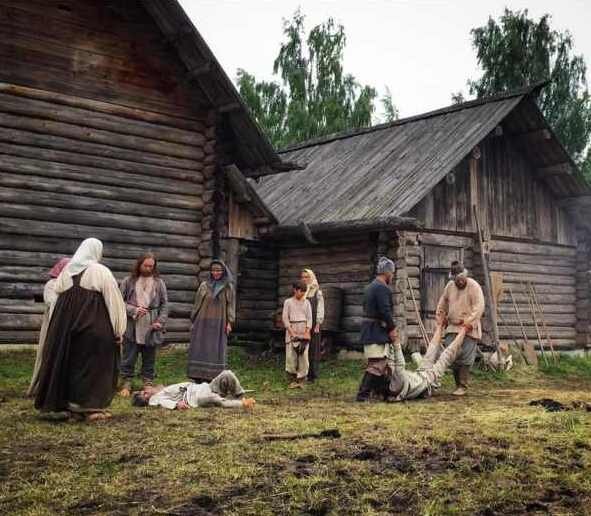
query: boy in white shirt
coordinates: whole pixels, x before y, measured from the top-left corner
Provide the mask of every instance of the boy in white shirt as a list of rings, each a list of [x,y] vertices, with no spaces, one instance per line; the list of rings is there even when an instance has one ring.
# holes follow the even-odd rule
[[[288,388],[303,388],[309,369],[308,351],[312,325],[312,311],[311,304],[306,298],[307,287],[303,281],[297,281],[292,284],[294,294],[284,302],[282,318],[286,331],[285,337],[286,347],[286,369],[291,381]]]

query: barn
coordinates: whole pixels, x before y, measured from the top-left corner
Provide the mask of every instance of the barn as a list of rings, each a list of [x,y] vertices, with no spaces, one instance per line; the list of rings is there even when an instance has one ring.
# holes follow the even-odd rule
[[[334,135],[296,145],[280,153],[284,159],[308,164],[304,171],[281,173],[254,181],[255,189],[279,222],[262,239],[275,247],[278,266],[278,305],[288,295],[290,282],[303,266],[314,268],[322,285],[341,287],[344,292],[344,312],[338,341],[351,347],[356,344],[361,321],[363,287],[371,278],[376,257],[383,254],[396,258],[397,272],[394,293],[396,318],[404,343],[415,344],[421,339],[419,317],[432,327],[437,301],[445,284],[449,265],[454,258],[463,260],[483,286],[483,258],[504,288],[495,313],[499,340],[506,342],[522,341],[524,332],[535,343],[540,331],[544,345],[548,333],[555,348],[562,350],[583,349],[589,345],[589,249],[591,225],[589,187],[535,105],[542,84],[506,94],[468,102],[380,126]],[[494,334],[493,314],[489,309],[485,326],[489,341]],[[475,219],[480,225],[483,245],[477,237]]]
[[[211,257],[236,246],[230,237],[255,237],[258,230],[249,221],[256,220],[259,228],[277,221],[253,193],[244,178],[289,170],[292,166],[279,157],[248,113],[235,88],[196,29],[175,0],[124,1],[66,0],[0,0],[0,287],[0,344],[36,342],[42,311],[42,290],[50,267],[60,256],[72,254],[81,240],[94,235],[105,243],[105,262],[121,280],[139,254],[150,249],[157,254],[172,304],[167,339],[174,342],[187,342],[189,325],[188,316],[198,276],[208,268]]]

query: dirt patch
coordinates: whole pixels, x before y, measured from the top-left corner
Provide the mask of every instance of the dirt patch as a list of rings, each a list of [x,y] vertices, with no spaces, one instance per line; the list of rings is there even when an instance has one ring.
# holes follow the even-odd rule
[[[546,411],[551,412],[556,412],[574,410],[581,410],[591,412],[591,403],[583,401],[577,400],[573,401],[570,405],[566,405],[558,401],[548,398],[544,398],[539,400],[533,400],[529,402],[529,406],[539,406],[543,407]]]
[[[546,514],[571,513],[576,510],[586,507],[586,501],[584,495],[571,488],[563,487],[553,487],[547,489],[534,499],[517,502],[506,502],[486,508],[478,513],[482,516],[493,516],[527,514]]]
[[[479,448],[470,448],[459,442],[450,442],[392,448],[361,444],[356,446],[352,452],[337,452],[336,457],[346,459],[372,463],[371,470],[378,475],[394,471],[404,474],[418,472],[428,475],[440,474],[450,470],[463,469],[478,473],[493,470],[501,464],[524,465],[528,463],[526,459],[518,457],[512,457],[508,453],[509,442],[501,441],[498,448],[488,443],[484,446]]]
[[[556,412],[570,410],[565,405],[555,400],[548,398],[544,398],[542,399],[529,401],[529,406],[540,406],[549,412]]]
[[[146,455],[147,456],[129,453],[124,453],[117,457],[114,462],[118,464],[141,464],[146,462],[152,456]]]

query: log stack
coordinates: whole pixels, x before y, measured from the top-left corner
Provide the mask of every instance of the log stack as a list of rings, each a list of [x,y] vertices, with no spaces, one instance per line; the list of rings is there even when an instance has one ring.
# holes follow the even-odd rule
[[[105,263],[120,281],[129,272],[136,257],[149,249],[157,254],[162,277],[167,283],[172,309],[166,340],[187,342],[189,328],[188,315],[199,272],[208,268],[211,256],[212,208],[211,180],[215,162],[215,125],[211,117],[191,120],[65,95],[48,96],[44,91],[0,83],[0,218],[0,334],[0,342],[35,342],[42,312],[42,293],[48,270],[59,257],[72,254],[82,239],[93,236],[104,242]]]

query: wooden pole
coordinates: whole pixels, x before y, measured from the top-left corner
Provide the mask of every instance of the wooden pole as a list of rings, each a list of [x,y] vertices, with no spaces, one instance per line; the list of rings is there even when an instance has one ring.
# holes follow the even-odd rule
[[[485,282],[487,303],[489,306],[489,313],[491,318],[494,344],[497,350],[500,361],[502,358],[502,351],[500,347],[500,343],[497,319],[497,309],[493,298],[490,274],[488,264],[487,253],[485,249],[485,244],[481,229],[476,205],[472,204],[472,210],[476,225],[476,231],[478,236],[479,242],[480,253],[484,275]]]
[[[523,344],[524,354],[528,362],[531,362],[532,366],[537,364],[537,356],[533,347],[529,341],[523,323],[519,310],[512,291],[511,287],[508,287],[513,306],[516,313],[517,317],[521,330],[524,340],[524,346]]]
[[[537,319],[534,304],[531,295],[528,290],[526,285],[523,282],[522,285],[523,289],[527,297],[530,308],[532,314],[532,318],[538,339],[539,344],[542,357],[544,358],[546,365],[549,365],[548,360],[546,356],[540,332]]]
[[[429,341],[425,326],[424,325],[421,318],[419,308],[415,298],[413,289],[409,278],[407,276],[407,283],[410,290],[411,296],[413,303],[415,312],[420,330],[426,346],[428,349]]]
[[[552,357],[555,363],[559,362],[558,361],[558,357],[555,351],[551,337],[546,323],[544,314],[543,309],[541,305],[538,300],[536,291],[534,286],[532,282],[528,282],[528,287],[531,293],[535,306],[537,310],[540,315],[542,324],[546,337],[546,339],[551,351]]]

